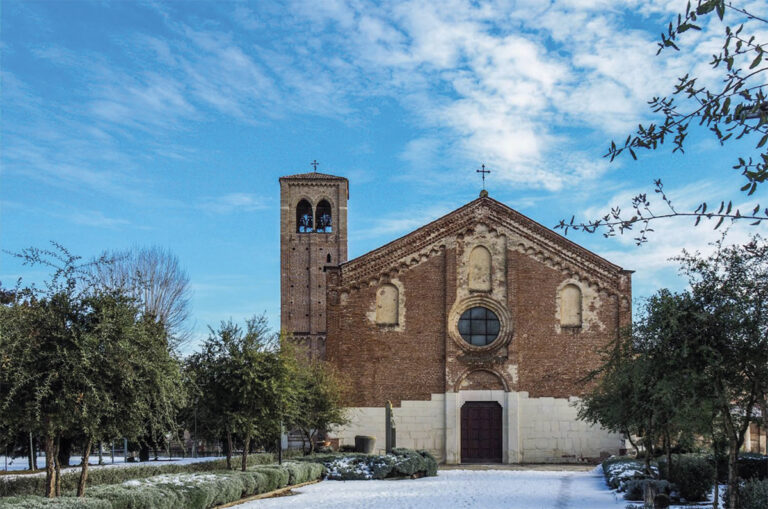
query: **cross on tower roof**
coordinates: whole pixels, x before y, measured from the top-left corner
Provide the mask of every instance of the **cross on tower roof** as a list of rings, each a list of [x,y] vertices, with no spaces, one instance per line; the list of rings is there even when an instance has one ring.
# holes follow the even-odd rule
[[[314,159],[312,163],[310,163],[313,168],[314,168],[314,172],[317,172],[317,166],[320,164],[315,160]]]
[[[485,189],[485,180],[486,174],[492,173],[491,172],[491,170],[486,170],[485,164],[481,164],[481,169],[476,170],[476,172],[481,174],[482,176],[483,192]]]

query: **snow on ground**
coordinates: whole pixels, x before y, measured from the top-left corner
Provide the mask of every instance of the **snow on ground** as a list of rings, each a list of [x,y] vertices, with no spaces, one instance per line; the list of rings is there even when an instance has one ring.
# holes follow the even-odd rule
[[[98,467],[98,456],[94,455],[90,456],[89,464],[94,468],[129,466],[156,465],[175,464],[186,464],[223,459],[223,457],[171,458],[173,459],[164,458],[157,461],[139,462],[125,462],[124,457],[116,455],[114,465],[111,461],[111,456],[106,453],[103,457],[104,465]],[[28,468],[28,459],[19,457],[17,458],[8,458],[8,472],[13,472],[26,471]],[[81,456],[72,456],[70,460],[71,467],[62,470],[79,469],[79,465],[81,461]],[[45,469],[45,457],[37,457],[37,469]],[[5,457],[0,455],[0,473],[5,473]],[[13,474],[0,476],[3,477],[13,477]],[[42,475],[42,472],[37,474],[23,474],[26,475]]]
[[[366,509],[457,509],[461,508],[506,509],[624,509],[628,502],[611,492],[599,472],[486,470],[440,470],[438,476],[414,480],[380,481],[325,481],[294,490],[295,495],[255,501],[236,506],[241,509],[261,509],[278,508],[347,509],[352,507]]]

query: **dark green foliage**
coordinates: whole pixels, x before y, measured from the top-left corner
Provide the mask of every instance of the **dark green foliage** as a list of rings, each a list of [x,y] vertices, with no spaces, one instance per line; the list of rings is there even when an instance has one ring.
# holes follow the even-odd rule
[[[747,480],[755,479],[764,480],[768,478],[768,456],[755,453],[742,453],[737,460],[737,471],[740,478]]]
[[[740,478],[744,480],[757,479],[762,480],[768,478],[768,455],[764,455],[756,453],[747,453],[741,452],[737,459],[737,473]],[[717,478],[719,482],[727,482],[728,472],[728,460],[727,456],[723,456],[717,459]]]
[[[750,480],[740,483],[737,487],[737,504],[736,509],[765,509],[768,505],[768,480]],[[729,500],[729,492],[730,488],[726,488],[722,495],[724,501]]]
[[[113,468],[93,468],[89,470],[88,487],[93,486],[115,484],[134,479],[141,479],[163,474],[207,472],[225,469],[225,460],[216,460],[183,465],[178,464],[156,465],[147,465]],[[46,477],[39,475],[30,475],[28,476],[17,476],[0,483],[0,497],[5,497],[13,495],[32,495],[42,492]],[[76,488],[79,477],[79,472],[69,471],[61,474],[62,488],[63,492],[72,491]],[[274,461],[272,453],[248,455],[248,464],[252,466],[268,464]]]
[[[680,496],[689,502],[701,501],[706,499],[715,482],[715,467],[713,461],[703,455],[672,455],[672,465],[667,480],[675,485]],[[660,472],[666,472],[666,458],[660,458],[659,467]]]
[[[634,501],[639,500],[643,500],[646,484],[650,484],[654,485],[658,494],[670,495],[672,487],[668,481],[651,479],[636,479],[625,482],[626,490],[624,497],[625,499]]]

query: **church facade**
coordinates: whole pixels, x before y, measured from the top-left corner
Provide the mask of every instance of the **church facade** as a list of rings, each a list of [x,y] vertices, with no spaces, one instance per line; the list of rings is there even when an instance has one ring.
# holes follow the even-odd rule
[[[575,404],[585,389],[582,378],[600,364],[600,351],[631,319],[631,273],[583,248],[483,193],[479,198],[398,239],[352,260],[347,260],[347,203],[350,183],[344,178],[318,173],[281,177],[281,326],[345,373],[353,386],[348,403],[351,424],[332,433],[344,444],[354,443],[354,435],[374,435],[383,448],[386,401],[393,402],[398,446],[428,450],[445,463],[488,463],[578,462],[618,453],[623,446],[622,437],[577,420]]]

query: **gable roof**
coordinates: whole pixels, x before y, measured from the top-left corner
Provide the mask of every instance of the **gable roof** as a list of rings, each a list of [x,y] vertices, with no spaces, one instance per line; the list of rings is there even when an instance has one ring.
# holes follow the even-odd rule
[[[617,285],[619,276],[627,271],[605,259],[498,201],[487,196],[482,196],[457,209],[403,236],[365,254],[341,264],[341,270],[343,285],[358,283],[374,278],[392,269],[394,263],[431,246],[439,245],[440,240],[458,233],[484,220],[488,222],[490,227],[501,226],[527,240],[528,247],[534,247],[546,257],[555,257],[566,260],[569,265],[583,273],[595,273],[598,278]]]

